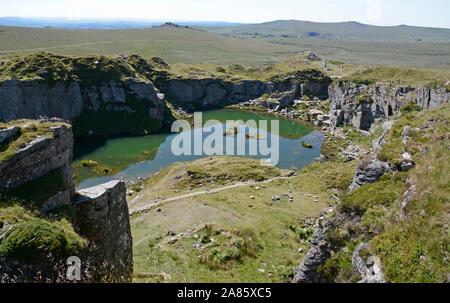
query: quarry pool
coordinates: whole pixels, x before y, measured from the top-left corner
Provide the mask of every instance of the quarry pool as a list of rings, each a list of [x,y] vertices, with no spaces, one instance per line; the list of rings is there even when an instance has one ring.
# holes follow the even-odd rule
[[[175,162],[189,161],[210,156],[204,152],[197,155],[175,155],[172,151],[171,144],[178,134],[174,133],[154,134],[146,136],[129,136],[110,138],[83,138],[75,140],[73,164],[77,189],[85,188],[101,184],[114,179],[119,179],[135,181],[141,178],[146,178]],[[259,138],[249,136],[245,138],[245,154],[240,156],[261,159],[265,159],[271,156],[261,154],[259,148],[256,155],[249,155],[250,147],[259,144],[261,140],[267,140],[270,147],[271,142],[279,142],[279,159],[276,166],[280,168],[297,170],[305,166],[320,156],[323,137],[320,132],[314,130],[311,126],[295,121],[282,118],[269,114],[236,110],[211,110],[202,113],[203,121],[212,120],[217,120],[216,125],[221,124],[225,130],[225,120],[239,120],[245,121],[253,120],[257,122],[257,129],[247,127],[247,133],[259,133]],[[238,146],[238,136],[222,136],[225,151],[227,139],[234,141],[234,150],[236,153]],[[279,120],[279,136],[270,128],[271,120]],[[260,121],[268,120],[268,131],[266,132],[260,128]],[[199,129],[187,131],[186,135],[198,136]],[[312,144],[312,148],[302,147],[302,141]],[[238,133],[246,131],[243,126],[237,126]],[[209,133],[204,130],[202,141],[207,138]]]

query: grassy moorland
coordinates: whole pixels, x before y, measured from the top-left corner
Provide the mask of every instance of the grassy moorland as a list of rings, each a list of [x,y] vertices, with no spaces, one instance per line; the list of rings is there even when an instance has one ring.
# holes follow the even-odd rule
[[[308,240],[312,231],[310,224],[321,212],[329,210],[330,206],[336,204],[331,195],[337,194],[347,187],[352,180],[355,163],[339,164],[330,162],[325,164],[313,164],[288,179],[279,179],[266,183],[240,186],[208,194],[200,194],[173,201],[168,201],[153,207],[149,211],[132,215],[131,219],[135,268],[134,282],[282,282],[291,279],[296,266],[300,263],[310,244]],[[262,167],[257,160],[222,157],[214,157],[187,163],[177,163],[146,181],[143,190],[133,195],[131,207],[152,202],[154,196],[167,198],[208,189],[212,189],[245,180],[262,181],[284,174],[276,168]],[[279,196],[280,200],[273,201],[273,196]],[[290,202],[289,195],[293,198]]]
[[[358,65],[374,65],[379,64],[395,66],[411,66],[425,68],[449,69],[450,39],[450,29],[416,27],[403,25],[388,27],[374,26],[352,22],[330,23],[320,23],[292,20],[280,20],[266,23],[227,27],[200,27],[210,32],[230,37],[256,41],[261,41],[289,46],[296,46],[303,50],[308,49],[330,60],[349,62]]]
[[[306,51],[277,64],[271,64],[260,67],[251,67],[239,64],[220,65],[212,63],[199,63],[195,64],[181,63],[169,64],[160,57],[153,57],[145,59],[136,55],[131,55],[124,60],[108,56],[65,56],[39,51],[0,62],[0,80],[13,79],[40,79],[44,81],[51,82],[58,80],[69,81],[79,81],[84,85],[94,84],[105,79],[117,81],[123,80],[127,77],[133,77],[140,78],[146,81],[153,81],[158,78],[169,79],[179,78],[194,79],[214,78],[229,81],[251,80],[272,81],[282,81],[285,77],[294,76],[300,81],[329,82],[331,78],[359,83],[374,84],[378,82],[389,82],[400,85],[408,85],[447,86],[450,79],[450,70],[414,68],[410,67],[366,66],[359,66],[337,61],[328,61],[326,71],[322,66],[321,60],[311,58],[312,52]],[[46,71],[45,75],[38,75],[41,71]]]
[[[320,39],[335,40],[377,42],[450,42],[450,29],[422,27],[401,25],[399,26],[376,26],[349,21],[350,22],[323,23],[295,20],[276,20],[278,21],[267,22],[259,24],[252,24],[236,26],[214,27],[200,27],[211,32],[242,37],[273,37],[296,38]]]
[[[450,65],[450,44],[447,39],[437,37],[447,37],[446,31],[429,41],[424,37],[422,42],[412,42],[399,39],[395,42],[379,41],[365,41],[361,38],[343,40],[300,38],[278,36],[274,34],[270,36],[259,35],[255,36],[248,35],[232,37],[220,35],[199,30],[173,27],[155,27],[143,29],[109,30],[74,30],[51,28],[4,27],[0,27],[1,62],[15,56],[34,52],[39,50],[52,52],[58,54],[76,56],[99,55],[113,56],[122,52],[139,55],[147,58],[155,56],[162,57],[170,63],[192,63],[237,64],[259,66],[282,62],[302,51],[310,50],[329,60],[350,63],[356,65],[374,65],[411,66],[425,68],[448,69]],[[206,30],[217,31],[215,27]]]
[[[38,51],[50,51],[57,54],[76,56],[98,55],[115,56],[120,53],[135,54],[148,58],[155,56],[162,57],[170,63],[178,62],[193,63],[208,62],[226,64],[236,63],[258,65],[263,65],[268,63],[279,62],[294,55],[299,51],[298,47],[271,44],[263,42],[247,41],[240,39],[232,39],[198,30],[181,28],[155,27],[144,29],[114,30],[86,30],[48,29],[13,27],[0,27],[0,52],[4,53],[0,58],[7,58],[16,54],[21,55]]]

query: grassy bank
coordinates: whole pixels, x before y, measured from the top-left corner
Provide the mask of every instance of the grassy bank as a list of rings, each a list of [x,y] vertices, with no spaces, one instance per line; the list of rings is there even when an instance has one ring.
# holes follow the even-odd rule
[[[134,245],[135,282],[280,282],[287,281],[292,277],[294,268],[298,265],[309,247],[308,237],[311,233],[309,222],[336,202],[331,194],[337,194],[351,182],[355,164],[314,163],[290,178],[277,180],[259,185],[251,185],[228,189],[212,194],[200,194],[193,197],[164,203],[147,212],[131,216]],[[183,194],[186,184],[181,176],[186,175],[202,182],[203,186],[196,186],[192,191],[220,186],[221,182],[213,186],[207,181],[228,172],[231,179],[224,184],[245,180],[266,180],[281,173],[278,169],[258,166],[259,161],[248,159],[228,159],[220,165],[209,166],[226,159],[216,157],[193,162],[176,164],[148,180],[144,188],[133,200],[135,205],[149,202],[151,196],[155,195],[169,197]],[[280,200],[273,200],[273,196],[279,196]],[[189,184],[197,184],[190,179]],[[289,194],[293,199],[289,203]]]
[[[409,283],[448,282],[447,272],[449,265],[447,256],[448,246],[448,199],[449,195],[448,160],[449,131],[448,127],[450,110],[449,104],[433,110],[420,112],[404,112],[387,135],[387,142],[382,148],[379,158],[397,166],[404,152],[410,153],[416,166],[408,172],[390,172],[381,177],[378,182],[365,185],[353,192],[344,193],[338,214],[347,216],[347,221],[327,234],[333,246],[332,257],[318,270],[326,280],[345,282],[353,281],[355,272],[351,264],[352,253],[361,241],[370,242],[370,250],[363,253],[367,256],[376,255],[381,259],[381,265],[387,282]],[[412,127],[405,147],[401,135],[406,126]]]
[[[426,68],[449,69],[450,46],[448,42],[439,43],[429,42],[407,42],[397,39],[393,42],[357,41],[344,41],[347,39],[309,39],[294,37],[255,35],[237,35],[233,34],[227,37],[198,30],[179,28],[155,27],[144,29],[112,30],[71,30],[52,28],[35,28],[9,27],[1,26],[0,44],[4,55],[0,56],[0,60],[6,60],[17,55],[28,54],[39,50],[48,51],[63,55],[77,56],[100,55],[113,56],[123,52],[130,54],[136,54],[148,58],[155,56],[163,57],[170,63],[201,63],[205,62],[222,65],[227,65],[235,63],[260,67],[269,64],[280,63],[286,60],[302,51],[310,50],[331,61],[342,61],[357,65],[376,65],[381,64],[395,66],[412,66]],[[430,38],[429,34],[417,38],[424,40]],[[213,31],[220,28],[208,28]],[[221,32],[217,34],[229,34]]]

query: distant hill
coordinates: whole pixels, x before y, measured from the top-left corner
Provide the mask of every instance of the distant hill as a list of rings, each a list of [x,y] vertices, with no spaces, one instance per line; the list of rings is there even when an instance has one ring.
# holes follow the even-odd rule
[[[10,17],[0,17],[0,26],[11,26],[34,27],[42,28],[49,27],[72,29],[120,29],[141,28],[145,28],[153,26],[158,26],[163,24],[167,21],[155,20],[130,20],[126,19],[122,20],[114,19],[78,19],[56,18],[32,18]],[[205,26],[212,27],[219,26],[224,27],[243,25],[242,23],[234,23],[215,21],[201,21],[195,22],[181,21],[175,23],[185,26]],[[167,20],[174,22],[173,20]]]
[[[450,42],[450,29],[420,27],[403,25],[395,26],[376,26],[359,23],[354,21],[335,23],[319,23],[306,21],[290,20],[280,20],[258,24],[244,25],[229,27],[204,27],[202,28],[214,33],[238,37],[275,38],[298,38],[340,40],[350,41],[379,42]]]

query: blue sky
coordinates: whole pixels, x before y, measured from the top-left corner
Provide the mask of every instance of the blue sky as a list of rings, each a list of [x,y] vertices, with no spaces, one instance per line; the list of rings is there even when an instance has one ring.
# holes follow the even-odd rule
[[[395,25],[402,24],[450,28],[450,0],[219,0],[75,0],[0,0],[0,16],[45,17],[94,18],[110,18],[133,19],[202,21],[260,22],[284,19],[293,19],[322,22],[357,21],[364,23],[379,25]]]

